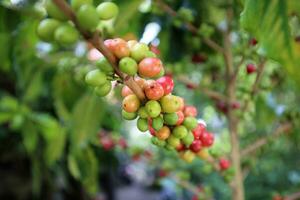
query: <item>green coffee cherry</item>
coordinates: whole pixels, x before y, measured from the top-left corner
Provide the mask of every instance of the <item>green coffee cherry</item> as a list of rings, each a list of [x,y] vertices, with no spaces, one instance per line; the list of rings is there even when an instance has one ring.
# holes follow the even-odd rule
[[[96,86],[100,86],[106,83],[107,79],[107,77],[104,73],[97,69],[95,70],[91,70],[93,71],[88,72],[85,78],[85,80],[88,85],[96,87]]]
[[[104,2],[100,4],[97,7],[97,11],[98,15],[101,20],[108,20],[113,18],[117,16],[118,14],[118,6],[115,4],[111,2]]]
[[[54,33],[56,29],[60,26],[60,22],[58,20],[47,18],[49,19],[45,19],[40,22],[37,29],[37,33],[38,35],[43,41],[50,42],[54,40]]]
[[[54,35],[55,39],[59,44],[64,45],[70,45],[74,44],[78,41],[79,37],[79,35],[77,31],[74,27],[69,24],[65,24],[60,26],[55,30],[55,31]]]
[[[143,132],[147,131],[148,129],[148,123],[147,119],[139,118],[137,122],[137,126],[140,131]]]
[[[96,87],[94,91],[95,91],[96,95],[101,96],[99,97],[103,97],[107,95],[108,95],[112,87],[111,83],[110,81],[106,81],[106,83],[102,84],[104,85],[98,86]]]

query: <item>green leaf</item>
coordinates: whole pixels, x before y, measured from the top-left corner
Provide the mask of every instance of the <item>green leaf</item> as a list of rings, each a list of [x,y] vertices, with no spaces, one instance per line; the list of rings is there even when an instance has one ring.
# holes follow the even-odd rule
[[[74,108],[72,118],[72,123],[73,123],[71,136],[71,140],[73,144],[74,145],[85,146],[91,138],[95,138],[94,137],[97,133],[102,118],[105,112],[105,108],[104,104],[99,97],[97,97],[93,95],[85,95],[81,98],[80,98]]]
[[[79,179],[81,178],[81,173],[77,162],[75,157],[71,154],[69,154],[68,157],[68,168],[71,174],[74,178]]]
[[[13,119],[14,116],[16,111],[17,111],[19,105],[16,99],[10,96],[3,96],[5,97],[1,97],[0,102],[0,124],[1,124],[5,123]]]
[[[300,45],[296,43],[291,33],[289,22],[289,14],[299,7],[299,1],[273,0],[268,1],[254,0],[246,0],[244,9],[241,15],[241,25],[248,31],[256,37],[259,42],[259,48],[258,52],[280,63],[294,79],[300,83],[300,72],[299,68],[300,58]]]
[[[30,154],[34,153],[35,150],[37,146],[38,140],[38,132],[37,127],[31,122],[29,121],[28,120],[22,128],[23,143],[27,152]]]

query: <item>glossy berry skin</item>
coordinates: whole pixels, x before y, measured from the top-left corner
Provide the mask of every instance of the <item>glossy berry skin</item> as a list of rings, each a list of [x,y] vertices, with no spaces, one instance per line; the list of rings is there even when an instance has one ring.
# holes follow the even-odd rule
[[[127,86],[125,84],[122,88],[121,93],[122,97],[125,97],[129,95],[133,94],[132,90]]]
[[[132,94],[133,95],[129,95],[124,98],[122,104],[123,109],[127,112],[135,112],[139,109],[140,105],[140,101],[136,95]]]
[[[163,96],[160,101],[162,108],[163,112],[167,113],[171,113],[176,112],[178,111],[181,105],[180,102],[179,98],[176,96],[172,95],[168,94],[170,95]]]
[[[106,75],[102,72],[100,70],[96,69],[97,70],[93,70],[87,73],[85,77],[85,81],[88,85],[96,87],[97,86],[104,85],[102,84],[106,83],[107,79]]]
[[[112,85],[110,81],[106,81],[104,84],[96,87],[95,88],[94,90],[96,95],[100,97],[103,97],[109,94],[110,90],[111,92]]]
[[[182,126],[177,126],[173,129],[172,134],[174,136],[181,139],[182,138],[183,138],[188,135],[188,131],[185,126],[184,126],[180,125]]]
[[[139,118],[137,122],[137,126],[140,131],[143,132],[147,131],[148,129],[148,123],[147,119]]]
[[[157,82],[162,86],[164,91],[164,95],[166,95],[170,94],[173,90],[174,86],[174,82],[172,78],[168,76],[164,76],[155,81]]]
[[[115,4],[111,2],[104,2],[100,4],[97,7],[97,11],[98,15],[101,20],[108,20],[113,18],[117,16],[118,12],[118,6]]]
[[[251,64],[247,64],[246,69],[248,74],[251,74],[255,72],[256,70],[256,66],[254,64],[250,63]]]
[[[169,137],[171,132],[170,133],[170,129],[166,126],[163,126],[160,130],[155,133],[157,134],[155,134],[157,138],[161,140],[165,140]]]
[[[139,64],[138,68],[138,72],[140,76],[150,78],[152,78],[156,76],[160,73],[162,68],[163,68],[161,60],[157,58],[144,58]]]
[[[154,130],[158,131],[163,127],[164,121],[162,117],[160,116],[157,117],[152,119],[152,126],[154,129]]]
[[[230,166],[231,165],[229,160],[222,158],[219,160],[219,166],[221,170],[227,170]]]
[[[192,133],[190,131],[183,139],[182,137],[182,141],[185,146],[188,147],[193,143],[194,139],[194,137]]]
[[[148,50],[149,52],[149,48],[146,44],[142,43],[138,43],[134,45],[133,44],[131,48],[130,49],[130,53],[131,57],[137,61],[138,62],[139,62],[146,57]]]
[[[147,102],[145,106],[147,111],[148,115],[152,118],[158,117],[161,112],[161,108],[160,104],[156,101],[155,100],[151,100]]]
[[[164,119],[164,123],[168,125],[171,125],[172,126],[176,124],[178,120],[178,115],[175,113],[166,113],[166,115],[165,113],[163,117]]]
[[[37,33],[41,40],[48,42],[50,42],[54,40],[54,34],[55,30],[59,27],[60,23],[59,21],[54,19],[48,18],[49,19],[45,19],[40,22],[37,29]]]
[[[126,57],[122,58],[119,62],[119,67],[122,72],[127,74],[131,76],[133,76],[137,73],[138,69],[138,68],[137,64],[135,60],[129,57]]]
[[[196,128],[197,126],[197,119],[193,117],[186,117],[183,122],[183,124],[187,129],[192,130]]]
[[[94,6],[89,4],[84,4],[86,5],[82,5],[76,13],[77,18],[78,22],[83,29],[88,30],[95,30],[98,24],[99,20],[97,13],[97,12]]]
[[[148,82],[144,89],[145,89],[145,93],[148,99],[153,100],[158,100],[164,95],[164,91],[162,86],[158,83],[154,81],[148,81]]]
[[[186,106],[185,105],[184,110],[183,112],[185,117],[196,117],[197,115],[197,111],[196,107],[192,106]]]
[[[193,134],[195,139],[200,139],[200,136],[204,133],[206,128],[205,125],[201,124],[203,123],[198,123],[197,127],[194,129],[192,131]]]
[[[130,40],[126,42],[128,43],[127,44],[130,50],[134,47],[134,44],[135,46],[138,42],[135,40]]]
[[[127,112],[124,110],[122,110],[122,117],[127,120],[132,120],[136,118],[137,117],[137,113],[135,112],[131,113]]]
[[[176,112],[176,113],[178,117],[178,121],[177,119],[176,125],[181,125],[183,123],[184,119],[184,115],[182,111],[180,111]]]
[[[127,42],[124,40],[120,38],[117,38],[113,39],[113,45],[112,43],[113,49],[113,53],[116,57],[120,59],[124,57],[128,57],[130,55],[130,51],[127,45]]]
[[[77,31],[74,27],[69,24],[65,24],[60,26],[55,30],[54,36],[55,40],[61,45],[70,45],[74,44],[78,41],[79,37],[79,35]]]
[[[214,136],[213,134],[206,131],[202,133],[200,137],[200,139],[202,143],[203,146],[205,147],[209,147],[213,144],[214,140]]]
[[[198,152],[202,149],[202,142],[199,140],[194,140],[190,146],[190,148],[193,152],[197,153]]]

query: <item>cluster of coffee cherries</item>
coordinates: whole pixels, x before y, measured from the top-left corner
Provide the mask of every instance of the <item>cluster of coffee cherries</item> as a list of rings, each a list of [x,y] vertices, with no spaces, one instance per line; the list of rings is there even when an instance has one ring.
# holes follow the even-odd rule
[[[164,69],[161,60],[149,48],[146,44],[140,43],[134,40],[126,41],[120,38],[110,39],[104,41],[105,45],[118,60],[118,66],[121,72],[133,77],[146,96],[146,100],[141,101],[135,93],[127,86],[123,86],[122,91],[123,100],[122,103],[122,115],[125,120],[133,120],[137,118],[137,127],[142,132],[148,131],[153,135],[152,140],[153,144],[171,150],[176,150],[181,153],[183,159],[190,162],[194,159],[196,153],[200,153],[205,147],[209,147],[213,144],[214,138],[213,134],[207,131],[204,124],[198,122],[196,118],[197,114],[197,109],[193,106],[184,105],[184,99],[178,96],[172,94],[174,86],[173,79],[169,76],[164,76]],[[86,78],[86,82],[90,85],[95,87],[95,92],[100,96],[104,96],[108,94],[111,87],[111,83],[107,87],[108,77],[115,71],[104,57],[96,62],[98,68],[87,73]]]
[[[99,141],[99,142],[102,148],[107,151],[112,150],[117,147],[121,148],[122,149],[126,149],[127,147],[127,142],[125,138],[121,136],[122,137],[113,137],[112,134],[105,131],[101,131],[98,133]]]
[[[76,43],[79,38],[79,34],[73,23],[69,20],[65,13],[60,10],[52,0],[45,0],[45,8],[47,12],[48,17],[42,20],[38,26],[37,31],[38,36],[45,42],[55,42],[61,45],[71,45]],[[114,3],[110,2],[104,2],[100,4],[95,8],[93,4],[93,0],[71,0],[70,2],[72,8],[75,12],[78,23],[81,29],[88,31],[95,31],[102,21],[110,20],[115,18],[118,13],[118,7]]]

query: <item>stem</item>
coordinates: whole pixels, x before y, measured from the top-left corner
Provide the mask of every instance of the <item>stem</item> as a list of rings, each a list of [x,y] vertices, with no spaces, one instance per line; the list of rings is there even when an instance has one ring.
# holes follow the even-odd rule
[[[259,149],[263,147],[264,145],[268,144],[268,143],[271,139],[273,140],[280,136],[284,134],[288,131],[292,129],[292,124],[290,123],[285,123],[276,128],[272,135],[271,134],[263,138],[258,139],[258,140],[253,143],[252,143],[241,151],[241,156],[244,157],[250,155],[248,154],[254,153]]]
[[[104,44],[102,39],[97,31],[93,33],[92,33],[81,28],[80,24],[79,24],[75,14],[71,8],[65,0],[53,0],[53,1],[65,14],[74,24],[76,28],[84,38],[85,40],[89,42],[99,51],[103,54],[103,55],[113,67],[116,74],[123,80],[124,84],[128,86],[137,96],[139,99],[143,101],[145,99],[145,95],[141,87],[134,81],[133,77],[125,75],[119,70],[117,60],[115,56],[108,50]]]
[[[239,137],[237,130],[238,124],[238,120],[234,112],[229,105],[227,116],[230,135],[230,140],[232,149],[231,150],[231,158],[233,166],[235,170],[235,175],[233,180],[233,184],[231,185],[232,189],[232,200],[244,200],[244,193],[243,176],[241,168],[240,149]],[[233,55],[231,50],[230,31],[230,27],[232,19],[233,13],[231,7],[227,11],[227,19],[228,27],[224,34],[224,54],[223,54],[225,62],[226,69],[227,91],[228,102],[234,102],[236,99],[235,91],[236,89],[236,79],[232,79],[235,72],[233,68]]]
[[[174,10],[168,5],[161,0],[155,0],[155,1],[160,8],[170,15],[174,17],[178,16],[178,13]],[[220,53],[223,53],[224,51],[224,49],[214,41],[209,38],[204,38],[206,37],[202,38],[204,43],[211,48]],[[191,23],[189,22],[184,22],[187,28],[191,33],[195,35],[199,35],[198,28]]]

